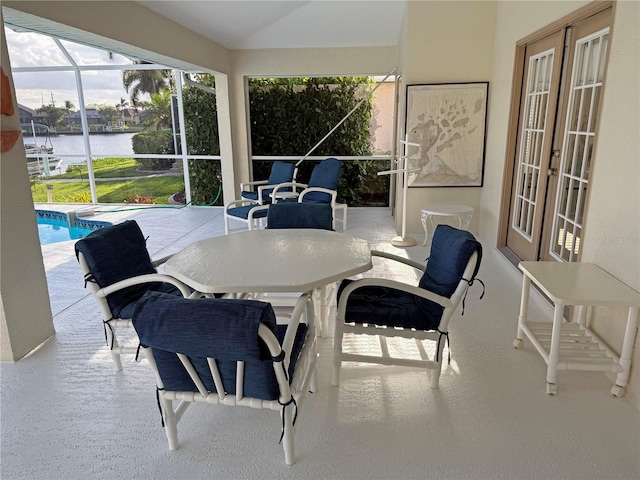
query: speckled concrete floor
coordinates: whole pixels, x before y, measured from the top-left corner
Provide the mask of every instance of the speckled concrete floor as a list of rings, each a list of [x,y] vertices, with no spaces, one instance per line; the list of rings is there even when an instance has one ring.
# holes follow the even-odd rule
[[[456,317],[451,325],[452,362],[444,370],[438,391],[428,388],[425,373],[410,368],[344,364],[339,389],[330,385],[331,324],[326,325],[320,342],[319,391],[309,396],[297,422],[296,465],[287,468],[279,442],[278,413],[198,404],[189,409],[179,425],[181,449],[170,453],[157,410],[154,379],[146,362],[124,359],[124,372],[115,373],[105,344],[98,308],[84,287],[73,253],[73,241],[43,247],[56,334],[38,350],[18,363],[1,365],[1,429],[0,474],[3,479],[142,479],[253,478],[518,479],[640,479],[640,414],[628,399],[610,396],[611,381],[603,374],[590,372],[560,372],[556,397],[545,394],[545,364],[528,342],[521,352],[512,347],[518,315],[521,276],[487,244],[480,274],[488,290],[481,301],[475,286],[468,295],[465,315]],[[197,239],[224,233],[220,208],[188,208],[179,210],[159,209],[101,214],[95,217],[116,222],[126,218],[136,218],[146,236],[153,258],[172,253]],[[368,239],[374,248],[407,253],[412,259],[425,260],[428,250],[420,246],[399,250],[387,243],[396,234],[387,209],[350,209],[348,233]],[[374,273],[416,282],[414,274],[375,264]],[[538,296],[532,295],[533,317],[551,320],[551,309]]]

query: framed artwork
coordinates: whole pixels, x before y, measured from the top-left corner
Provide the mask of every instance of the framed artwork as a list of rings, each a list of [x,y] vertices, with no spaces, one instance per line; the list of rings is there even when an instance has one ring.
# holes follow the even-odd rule
[[[409,170],[407,183],[409,187],[481,187],[483,183],[487,102],[488,98],[488,82],[473,83],[407,85],[405,132],[409,144],[418,144],[405,146],[406,165]]]

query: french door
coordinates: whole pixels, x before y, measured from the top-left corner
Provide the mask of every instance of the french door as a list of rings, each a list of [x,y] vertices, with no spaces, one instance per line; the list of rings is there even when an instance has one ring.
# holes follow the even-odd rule
[[[611,7],[597,14],[565,27],[525,47],[517,134],[506,239],[506,245],[520,260],[543,260],[576,261],[579,256],[588,196],[589,177],[593,162],[593,151],[609,40],[611,16]]]

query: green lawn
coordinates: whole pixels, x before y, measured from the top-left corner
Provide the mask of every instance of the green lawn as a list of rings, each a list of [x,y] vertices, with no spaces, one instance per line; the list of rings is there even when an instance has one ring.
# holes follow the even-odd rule
[[[97,159],[93,161],[94,173],[95,178],[111,178],[134,177],[148,174],[148,172],[140,172],[135,160],[130,158],[107,158],[103,159]],[[67,168],[67,172],[55,178],[70,179],[77,179],[86,180],[88,177],[88,169],[86,165],[72,165]]]
[[[184,190],[184,181],[182,175],[143,177],[148,172],[139,172],[134,159],[102,159],[94,161],[94,171],[96,179],[102,180],[96,182],[97,195],[99,203],[134,203],[134,197],[149,197],[154,204],[167,204],[169,196]],[[52,194],[54,202],[71,203],[91,203],[91,197],[86,166],[74,166],[71,172],[47,179],[40,180],[32,186],[32,196],[34,202],[48,202],[47,184],[53,186]],[[126,180],[121,180],[128,177],[139,177]],[[120,178],[117,180],[105,180],[109,178]]]

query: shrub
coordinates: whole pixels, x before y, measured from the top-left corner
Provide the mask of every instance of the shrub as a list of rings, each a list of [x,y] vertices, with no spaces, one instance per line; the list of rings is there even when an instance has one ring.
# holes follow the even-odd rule
[[[174,154],[173,133],[167,130],[161,131],[145,131],[137,133],[132,138],[132,146],[135,154]],[[159,158],[146,158],[142,159],[136,159],[136,163],[138,164],[140,169],[153,171],[170,169],[174,161],[173,159]]]

